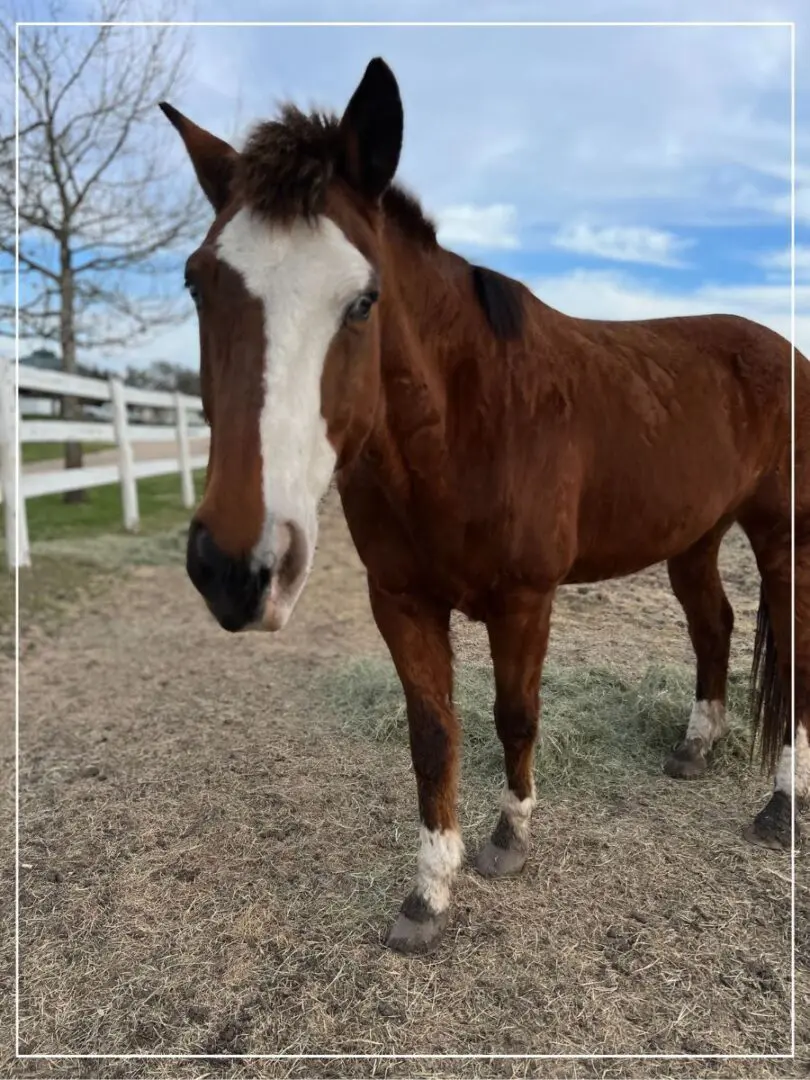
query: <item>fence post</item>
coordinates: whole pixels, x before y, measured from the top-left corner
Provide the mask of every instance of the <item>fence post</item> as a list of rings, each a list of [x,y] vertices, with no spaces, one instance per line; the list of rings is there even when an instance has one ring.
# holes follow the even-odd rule
[[[5,357],[0,357],[0,505],[11,497],[10,478],[8,467],[10,448],[7,444],[13,436],[13,417],[7,403],[9,390],[7,384],[7,368],[10,362]],[[11,547],[7,544],[7,558],[10,567],[12,562],[11,555]],[[6,539],[8,542],[8,529],[9,523],[6,515],[5,521],[6,533]]]
[[[113,411],[113,420],[116,443],[118,448],[120,482],[121,486],[124,526],[128,531],[137,531],[139,524],[138,496],[134,470],[134,460],[131,443],[129,439],[127,409],[124,386],[120,379],[111,376],[110,383]]]
[[[194,506],[195,497],[188,432],[187,411],[185,397],[179,392],[175,392],[176,430],[178,449],[178,459],[181,478],[181,485],[182,499],[184,507],[190,509]]]
[[[2,359],[0,363],[0,464],[4,503],[6,552],[9,570],[19,566],[31,566],[25,501],[18,483],[20,467],[20,448],[17,439],[16,421],[17,417],[17,402],[13,361]]]

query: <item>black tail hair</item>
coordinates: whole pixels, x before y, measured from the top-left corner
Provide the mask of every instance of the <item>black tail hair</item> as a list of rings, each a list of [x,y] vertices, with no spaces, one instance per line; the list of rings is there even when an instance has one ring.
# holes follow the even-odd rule
[[[779,668],[768,606],[763,586],[761,586],[752,666],[750,699],[753,727],[752,756],[758,732],[760,736],[761,763],[763,770],[772,771],[789,735],[791,716],[789,687],[785,687]]]

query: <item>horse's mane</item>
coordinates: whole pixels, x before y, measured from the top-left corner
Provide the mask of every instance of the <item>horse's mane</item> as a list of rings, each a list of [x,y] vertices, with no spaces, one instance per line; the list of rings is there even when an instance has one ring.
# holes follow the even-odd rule
[[[238,161],[236,179],[240,196],[250,208],[270,220],[288,224],[297,219],[314,220],[325,211],[326,195],[330,181],[341,174],[343,166],[339,119],[335,114],[316,111],[306,114],[290,102],[281,107],[279,119],[258,123],[251,131]],[[481,267],[471,267],[472,286],[477,300],[496,338],[502,341],[520,337],[522,330],[522,299],[518,286],[510,279]],[[415,196],[398,184],[387,187],[382,199],[383,214],[408,238],[428,251],[438,247],[436,227]]]
[[[237,179],[240,195],[251,208],[269,219],[288,223],[297,218],[312,220],[324,212],[327,187],[334,176],[339,176],[342,168],[339,120],[335,114],[316,111],[306,114],[291,103],[282,106],[279,119],[257,124],[250,133],[237,165]],[[396,184],[387,189],[381,202],[385,216],[395,223],[406,236],[426,247],[437,246],[436,228],[415,197]]]

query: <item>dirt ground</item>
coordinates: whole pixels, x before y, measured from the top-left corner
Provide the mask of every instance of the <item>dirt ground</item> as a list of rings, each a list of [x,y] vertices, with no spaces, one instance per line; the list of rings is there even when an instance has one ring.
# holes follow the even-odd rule
[[[231,1060],[222,1054],[737,1054],[778,1054],[790,1051],[790,858],[745,845],[740,832],[767,795],[768,783],[754,767],[722,754],[704,780],[684,786],[663,776],[658,751],[626,762],[626,772],[565,776],[539,791],[530,864],[521,879],[493,884],[464,868],[456,886],[450,932],[436,957],[406,959],[386,951],[381,944],[413,873],[418,823],[405,729],[377,739],[333,711],[321,689],[356,661],[387,657],[369,613],[363,575],[334,496],[329,496],[315,573],[289,628],[281,636],[226,636],[206,615],[171,544],[163,560],[111,572],[57,616],[51,610],[23,627],[21,695],[20,1050],[38,1054],[198,1055],[197,1059],[13,1060],[13,910],[4,904],[0,1005],[4,1010],[0,1075],[12,1077],[333,1076],[796,1077],[810,1074],[810,891],[804,854],[797,852],[796,929],[797,1060]],[[627,701],[651,664],[680,670],[691,684],[692,650],[662,567],[627,580],[564,590],[556,607],[549,663],[558,671],[607,670]],[[746,541],[733,533],[723,549],[723,575],[737,618],[732,665],[740,680],[749,667],[758,580]],[[468,850],[474,851],[493,824],[499,780],[465,765],[461,813]],[[473,672],[488,659],[482,629],[459,620],[454,631],[458,665]],[[11,725],[4,725],[4,792],[13,791]],[[0,673],[11,701],[14,665],[2,654]],[[3,897],[13,891],[13,858],[3,866]]]

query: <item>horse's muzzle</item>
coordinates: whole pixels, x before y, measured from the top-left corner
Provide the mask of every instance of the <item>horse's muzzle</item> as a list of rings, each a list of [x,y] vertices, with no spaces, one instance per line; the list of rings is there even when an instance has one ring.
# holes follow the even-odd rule
[[[208,607],[222,628],[230,632],[237,632],[248,628],[260,621],[266,592],[271,580],[271,569],[253,563],[249,558],[235,558],[223,552],[216,544],[209,530],[201,521],[193,519],[189,529],[187,547],[186,565],[188,576],[205,600]]]

